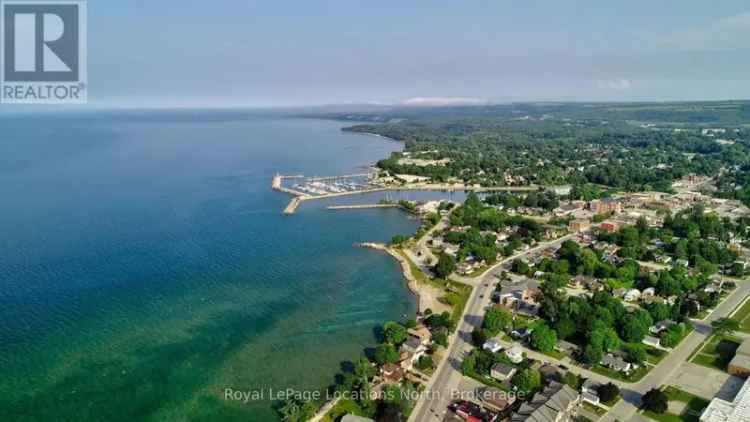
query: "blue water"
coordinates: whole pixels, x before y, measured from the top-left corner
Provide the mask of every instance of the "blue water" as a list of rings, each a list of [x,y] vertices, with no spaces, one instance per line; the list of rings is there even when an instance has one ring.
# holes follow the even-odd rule
[[[75,114],[0,115],[0,199],[0,420],[272,420],[275,416],[268,401],[241,403],[224,400],[224,389],[290,388],[321,389],[331,383],[341,361],[356,359],[364,347],[373,344],[373,327],[390,319],[400,320],[414,312],[414,299],[406,289],[395,261],[379,253],[352,247],[356,241],[385,241],[395,234],[413,232],[418,224],[397,210],[327,211],[330,202],[351,203],[355,199],[305,203],[293,217],[280,214],[290,198],[269,188],[274,172],[328,175],[357,171],[401,147],[399,143],[374,137],[341,132],[339,122],[252,116],[243,112],[196,111],[162,112],[103,112]],[[360,197],[368,203],[378,196]]]

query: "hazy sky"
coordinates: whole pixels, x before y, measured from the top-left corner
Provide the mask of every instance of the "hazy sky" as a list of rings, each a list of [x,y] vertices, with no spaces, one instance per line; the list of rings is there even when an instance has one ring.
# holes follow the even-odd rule
[[[750,4],[747,0],[509,1],[384,1],[284,1],[98,0],[89,2],[89,101],[114,106],[163,105],[299,105],[353,102],[418,102],[435,97],[449,101],[453,97],[499,101],[540,100],[672,100],[750,98]]]

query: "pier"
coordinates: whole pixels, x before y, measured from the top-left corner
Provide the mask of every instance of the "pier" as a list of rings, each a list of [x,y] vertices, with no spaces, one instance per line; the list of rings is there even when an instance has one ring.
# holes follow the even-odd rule
[[[389,203],[387,204],[371,204],[351,205],[329,206],[326,208],[329,210],[337,210],[358,209],[370,209],[397,208],[401,208],[401,205],[393,203]]]
[[[302,202],[314,199],[323,199],[387,191],[429,191],[452,192],[493,192],[506,191],[525,192],[538,190],[540,186],[535,185],[511,187],[509,186],[491,187],[469,186],[461,184],[444,184],[418,183],[406,185],[392,186],[374,184],[369,181],[365,184],[353,183],[347,187],[337,186],[322,186],[316,186],[316,189],[307,189],[304,185],[299,188],[309,191],[308,192],[283,186],[284,179],[302,179],[311,184],[323,184],[327,181],[333,181],[337,183],[348,178],[370,177],[373,173],[365,173],[336,176],[307,178],[302,175],[286,175],[276,174],[272,180],[272,189],[294,196],[283,212],[288,215],[293,214]],[[369,205],[356,205],[332,206],[327,208],[332,210],[351,209],[380,208],[393,208],[399,206],[388,204],[373,204]]]

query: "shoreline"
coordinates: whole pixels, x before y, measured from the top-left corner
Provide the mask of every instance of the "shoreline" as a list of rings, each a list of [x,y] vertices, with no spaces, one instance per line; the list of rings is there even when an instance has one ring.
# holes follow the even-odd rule
[[[417,315],[426,309],[423,304],[424,294],[420,291],[419,282],[413,274],[412,274],[409,262],[400,254],[391,247],[381,243],[366,242],[355,245],[358,247],[380,251],[392,256],[400,265],[403,278],[406,280],[407,287],[412,294],[417,298]]]

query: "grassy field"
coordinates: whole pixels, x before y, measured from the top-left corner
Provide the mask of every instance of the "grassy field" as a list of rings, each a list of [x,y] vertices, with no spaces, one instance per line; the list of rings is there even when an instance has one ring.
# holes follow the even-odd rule
[[[699,351],[692,357],[691,362],[710,368],[722,371],[726,371],[727,366],[733,357],[742,340],[735,337],[723,336],[712,336],[707,342],[703,344]]]
[[[750,333],[750,300],[748,300],[732,315],[732,319],[734,319],[740,322],[740,331]]]
[[[592,371],[605,376],[615,379],[631,383],[637,382],[641,380],[649,371],[648,367],[644,365],[633,371],[629,375],[625,375],[624,373],[616,371],[600,365],[597,365],[591,368]]]
[[[341,399],[321,420],[321,422],[335,422],[343,416],[347,414],[354,414],[354,415],[367,417],[373,415],[366,415],[356,402],[351,400],[347,400]]]
[[[708,406],[709,402],[704,399],[683,391],[669,385],[664,391],[670,402],[680,402],[685,403],[686,407],[679,416],[669,412],[662,414],[658,414],[648,411],[644,411],[643,415],[653,420],[661,422],[698,422],[700,415],[704,409]]]

